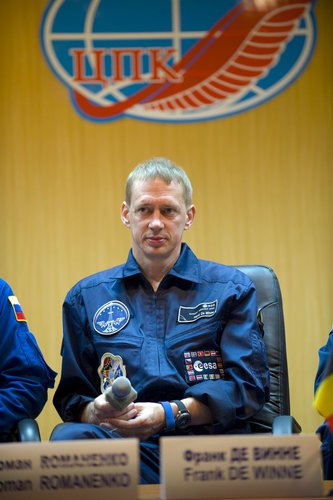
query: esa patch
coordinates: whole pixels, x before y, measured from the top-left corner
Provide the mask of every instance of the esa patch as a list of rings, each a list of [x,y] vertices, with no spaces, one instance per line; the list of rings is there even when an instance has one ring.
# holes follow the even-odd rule
[[[217,305],[218,301],[216,300],[212,302],[201,303],[194,307],[190,307],[180,306],[178,312],[178,323],[187,323],[194,322],[201,318],[206,317],[210,317],[215,315],[217,309]]]
[[[8,298],[11,303],[15,316],[17,321],[21,322],[22,321],[27,321],[20,304],[16,296],[9,296]]]
[[[224,379],[224,371],[220,352],[216,350],[206,350],[204,351],[193,351],[184,353],[185,377],[187,383],[191,383],[199,381]]]
[[[100,386],[101,388],[101,392],[104,393],[112,384],[115,379],[121,376],[126,376],[126,369],[122,359],[119,355],[114,355],[111,353],[105,353],[101,359],[100,365],[98,369],[98,373],[101,382]]]
[[[125,304],[119,301],[115,300],[107,303],[100,307],[96,312],[93,319],[93,325],[95,330],[99,333],[103,335],[112,335],[116,333],[122,329],[126,326],[129,320],[130,316],[129,311]]]

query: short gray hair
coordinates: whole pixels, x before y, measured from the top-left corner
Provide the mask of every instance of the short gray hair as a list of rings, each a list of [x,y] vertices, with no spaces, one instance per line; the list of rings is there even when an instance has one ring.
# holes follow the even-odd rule
[[[184,170],[168,159],[160,157],[155,157],[136,166],[132,172],[128,176],[125,188],[125,200],[128,206],[130,206],[133,188],[133,185],[136,180],[148,181],[158,178],[160,178],[169,185],[173,181],[177,182],[182,186],[183,192],[183,197],[187,208],[192,204],[192,188],[190,180]]]

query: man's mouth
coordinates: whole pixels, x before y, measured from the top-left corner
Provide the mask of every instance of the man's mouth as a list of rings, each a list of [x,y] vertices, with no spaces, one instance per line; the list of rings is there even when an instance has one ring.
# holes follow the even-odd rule
[[[159,236],[150,236],[146,238],[146,239],[149,245],[154,246],[160,246],[165,243],[166,239],[165,237]]]

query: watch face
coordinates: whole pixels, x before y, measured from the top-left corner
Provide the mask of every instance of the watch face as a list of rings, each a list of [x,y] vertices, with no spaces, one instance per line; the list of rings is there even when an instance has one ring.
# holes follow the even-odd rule
[[[190,423],[191,422],[191,418],[190,414],[186,411],[187,412],[180,412],[176,417],[176,425],[177,427],[182,429],[187,427]]]

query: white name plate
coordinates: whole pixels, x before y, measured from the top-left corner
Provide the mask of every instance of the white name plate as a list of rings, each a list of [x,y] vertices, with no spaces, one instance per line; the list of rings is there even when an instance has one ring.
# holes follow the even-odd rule
[[[297,434],[285,436],[259,435],[227,435],[175,437],[162,437],[161,442],[161,499],[243,498],[282,497],[310,497],[323,495],[323,486],[321,466],[320,443],[316,435]]]
[[[66,498],[83,500],[95,498],[117,498],[117,500],[134,500],[138,498],[138,466],[139,462],[138,441],[134,439],[119,439],[115,440],[95,440],[0,444],[0,500],[38,500]]]

